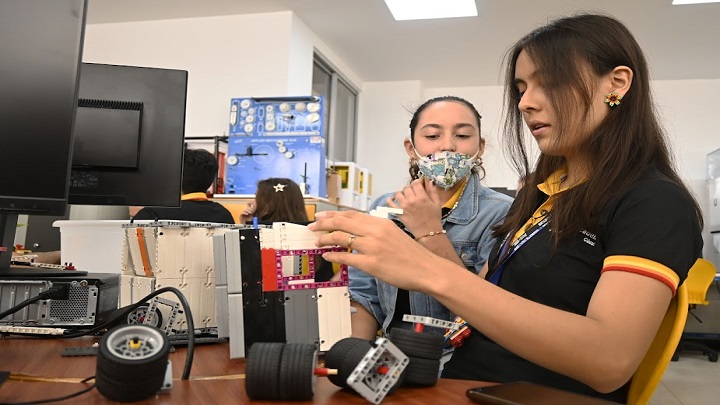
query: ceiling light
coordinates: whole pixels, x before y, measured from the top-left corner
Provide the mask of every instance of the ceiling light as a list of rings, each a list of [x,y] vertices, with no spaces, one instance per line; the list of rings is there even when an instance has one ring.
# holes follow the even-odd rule
[[[720,0],[673,0],[672,3],[674,5],[698,4],[709,3],[716,3],[720,2]]]
[[[385,0],[385,1],[393,16],[397,21],[406,20],[430,19],[477,16],[478,15],[475,0]]]

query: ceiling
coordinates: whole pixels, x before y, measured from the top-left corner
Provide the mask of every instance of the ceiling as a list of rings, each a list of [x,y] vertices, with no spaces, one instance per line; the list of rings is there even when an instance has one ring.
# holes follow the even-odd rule
[[[476,0],[479,17],[395,22],[382,0],[89,0],[88,24],[259,13],[291,10],[364,81],[422,80],[426,87],[467,87],[499,84],[502,59],[508,47],[524,34],[553,17],[581,11],[601,12],[613,15],[627,24],[645,51],[650,64],[652,79],[659,80],[701,79],[720,79],[720,3],[700,5],[673,6],[667,0]]]

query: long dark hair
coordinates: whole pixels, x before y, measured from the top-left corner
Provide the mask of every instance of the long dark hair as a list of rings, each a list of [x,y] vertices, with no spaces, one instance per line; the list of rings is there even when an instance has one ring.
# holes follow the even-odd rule
[[[304,198],[299,186],[292,180],[285,178],[268,178],[258,182],[256,194],[256,215],[260,221],[269,222],[305,222],[309,221],[305,208]]]
[[[533,62],[546,95],[556,114],[559,139],[575,136],[569,132],[573,117],[580,112],[587,114],[591,109],[594,84],[587,70],[600,77],[618,66],[628,66],[634,73],[631,86],[619,105],[611,109],[606,117],[588,136],[578,151],[587,161],[590,176],[586,182],[559,195],[553,206],[551,225],[554,230],[555,242],[585,228],[591,229],[596,226],[599,213],[607,204],[620,197],[627,188],[653,169],[659,171],[692,196],[675,171],[664,133],[657,120],[649,83],[648,67],[642,51],[631,33],[622,23],[609,16],[582,14],[559,19],[535,30],[518,41],[506,56],[505,100],[504,113],[506,123],[503,136],[506,149],[518,174],[526,181],[504,222],[493,230],[497,237],[518,230],[534,212],[539,203],[537,185],[566,163],[564,157],[541,154],[534,168],[530,170],[522,113],[518,108],[521,96],[515,84],[516,61],[521,52],[525,51]],[[698,219],[702,225],[702,215],[699,205],[693,200]]]

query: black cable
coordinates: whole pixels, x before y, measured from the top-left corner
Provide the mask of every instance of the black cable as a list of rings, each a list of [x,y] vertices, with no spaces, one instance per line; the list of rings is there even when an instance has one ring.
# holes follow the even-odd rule
[[[0,405],[24,405],[41,404],[61,401],[73,398],[83,394],[90,391],[95,388],[95,384],[92,385],[77,392],[60,397],[38,400],[34,401],[20,402],[4,402],[0,403]],[[95,377],[88,377],[80,382],[84,383]]]
[[[0,313],[0,320],[8,316],[13,314],[18,311],[36,302],[41,300],[43,298],[39,295],[32,298],[28,299],[13,307],[7,310]]]
[[[36,296],[26,300],[7,310],[0,313],[0,320],[8,316],[13,314],[22,309],[38,301],[42,300],[55,299],[59,299],[62,297],[63,293],[67,293],[68,289],[67,285],[60,285],[51,287],[47,290],[41,292]]]

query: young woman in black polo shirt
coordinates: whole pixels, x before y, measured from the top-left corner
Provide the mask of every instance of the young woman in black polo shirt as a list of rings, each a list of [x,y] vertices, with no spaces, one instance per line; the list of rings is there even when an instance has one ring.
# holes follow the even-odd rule
[[[523,380],[625,402],[628,382],[644,356],[677,289],[701,251],[702,211],[674,170],[664,136],[654,112],[645,57],[625,25],[607,16],[585,14],[559,19],[524,36],[509,52],[506,80],[506,141],[525,184],[502,225],[495,230],[498,241],[488,262],[490,267],[482,279],[431,253],[402,234],[391,222],[350,213],[329,213],[312,226],[317,230],[336,230],[320,238],[319,244],[346,246],[351,240],[356,253],[327,253],[324,258],[356,267],[400,288],[425,292],[468,321],[474,330],[445,366],[443,377],[505,382]],[[542,153],[533,168],[529,166],[524,144],[527,126]]]

